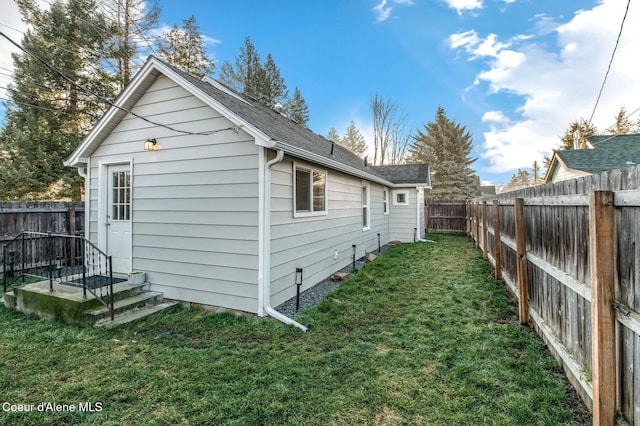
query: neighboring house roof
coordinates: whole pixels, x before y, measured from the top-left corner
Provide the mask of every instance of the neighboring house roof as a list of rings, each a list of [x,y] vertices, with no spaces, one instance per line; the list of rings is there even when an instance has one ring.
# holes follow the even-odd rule
[[[494,185],[481,185],[480,188],[480,194],[484,196],[485,195],[496,195],[496,186]]]
[[[426,164],[406,164],[404,165],[374,166],[370,167],[378,176],[397,184],[404,184],[425,185],[430,187],[430,179],[429,166]]]
[[[207,77],[203,81],[154,57],[149,57],[142,70],[134,78],[112,106],[64,164],[72,166],[82,166],[90,155],[126,115],[160,74],[165,74],[203,101],[218,110],[235,124],[255,137],[259,144],[275,149],[281,149],[287,154],[355,175],[385,184],[400,185],[408,183],[417,184],[428,184],[428,164],[423,164],[421,168],[412,166],[393,166],[406,168],[401,172],[385,175],[379,173],[375,167],[367,167],[362,159],[345,148],[328,140],[291,120],[282,114],[234,91],[218,82]]]
[[[616,169],[622,169],[633,165],[640,164],[640,134],[631,134],[627,135],[603,135],[586,137],[588,149],[557,150],[554,154],[544,182],[549,182],[556,168],[561,167],[568,171],[579,172],[575,174],[593,174]]]

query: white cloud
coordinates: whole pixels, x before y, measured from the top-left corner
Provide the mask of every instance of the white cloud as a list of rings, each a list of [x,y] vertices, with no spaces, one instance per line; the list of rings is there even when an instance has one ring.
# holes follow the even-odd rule
[[[517,37],[502,43],[494,33],[482,38],[476,31],[469,31],[453,35],[448,39],[452,49],[462,49],[471,60],[484,61],[486,66],[476,77],[476,90],[483,82],[488,85],[491,93],[502,93],[520,96],[521,102],[514,111],[491,110],[484,114],[483,120],[490,128],[485,134],[480,156],[490,161],[490,171],[500,173],[523,167],[530,167],[534,160],[540,160],[559,144],[559,137],[573,120],[590,117],[617,35],[624,10],[619,1],[605,0],[593,9],[578,11],[568,23],[554,26],[556,45],[551,47],[538,41],[539,34],[533,37]],[[629,14],[605,89],[593,121],[601,131],[613,124],[615,115],[623,105],[631,112],[639,106],[640,85],[634,63],[637,47],[640,43],[640,33],[632,30],[640,25],[640,13],[632,9]],[[543,25],[548,28],[549,20]]]
[[[0,30],[14,41],[20,44],[24,32],[28,27],[21,21],[19,12],[16,3],[11,1],[3,11],[2,26],[0,26]],[[11,79],[8,75],[13,69],[13,62],[11,57],[11,53],[20,51],[19,49],[4,38],[0,36],[0,86],[6,87],[10,83]],[[6,98],[6,91],[0,88],[0,97]]]
[[[388,4],[387,0],[381,0],[380,4],[379,4],[372,8],[372,11],[375,13],[377,22],[382,22],[386,20],[390,17],[394,7]],[[391,0],[393,4],[399,5],[403,5],[407,6],[414,5],[414,2],[411,0]]]
[[[470,10],[481,9],[483,6],[483,0],[444,0],[450,8],[456,9],[458,14],[462,14],[466,10]]]

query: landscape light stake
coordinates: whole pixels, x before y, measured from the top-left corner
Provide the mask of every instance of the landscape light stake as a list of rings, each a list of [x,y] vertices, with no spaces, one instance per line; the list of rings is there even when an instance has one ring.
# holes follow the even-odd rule
[[[352,272],[355,273],[356,273],[356,246],[354,243],[352,246]]]
[[[296,287],[297,285],[296,306],[296,311],[300,310],[299,309],[300,295],[300,290],[302,283],[303,273],[303,269],[301,268],[296,268],[295,281]]]
[[[378,254],[380,254],[381,250],[380,233],[377,234],[378,242]]]

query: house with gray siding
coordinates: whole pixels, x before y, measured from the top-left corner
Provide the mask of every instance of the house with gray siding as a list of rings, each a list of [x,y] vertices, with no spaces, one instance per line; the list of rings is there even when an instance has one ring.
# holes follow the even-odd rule
[[[373,167],[349,151],[299,125],[277,111],[261,105],[210,78],[199,79],[151,56],[143,67],[68,159],[65,165],[75,167],[85,179],[86,237],[113,257],[113,271],[124,275],[134,270],[145,271],[152,290],[162,291],[166,298],[273,316],[284,322],[305,328],[273,309],[296,294],[295,269],[303,268],[303,291],[351,263],[354,244],[357,258],[378,248],[378,234],[383,245],[392,240],[414,242],[424,235],[424,191],[430,187],[429,168],[426,164]]]

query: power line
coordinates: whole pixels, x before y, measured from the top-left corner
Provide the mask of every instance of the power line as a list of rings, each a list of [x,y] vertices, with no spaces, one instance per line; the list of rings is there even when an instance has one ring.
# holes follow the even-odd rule
[[[0,30],[0,35],[6,39],[12,44],[28,55],[35,59],[51,71],[77,88],[93,96],[102,102],[108,105],[131,115],[155,126],[159,126],[178,133],[193,135],[209,135],[223,131],[236,129],[232,127],[206,132],[193,132],[177,129],[168,125],[162,124],[140,115],[132,111],[115,104],[111,101],[92,90],[87,88],[76,82],[70,78],[53,66],[45,61],[37,55],[17,43],[1,31]]]
[[[590,125],[592,121],[600,99],[602,95],[604,88],[610,72],[612,65],[619,43],[623,29],[628,13],[630,5],[631,0],[628,0],[625,12],[621,23],[619,32],[616,41],[605,75],[598,95],[588,123]]]

